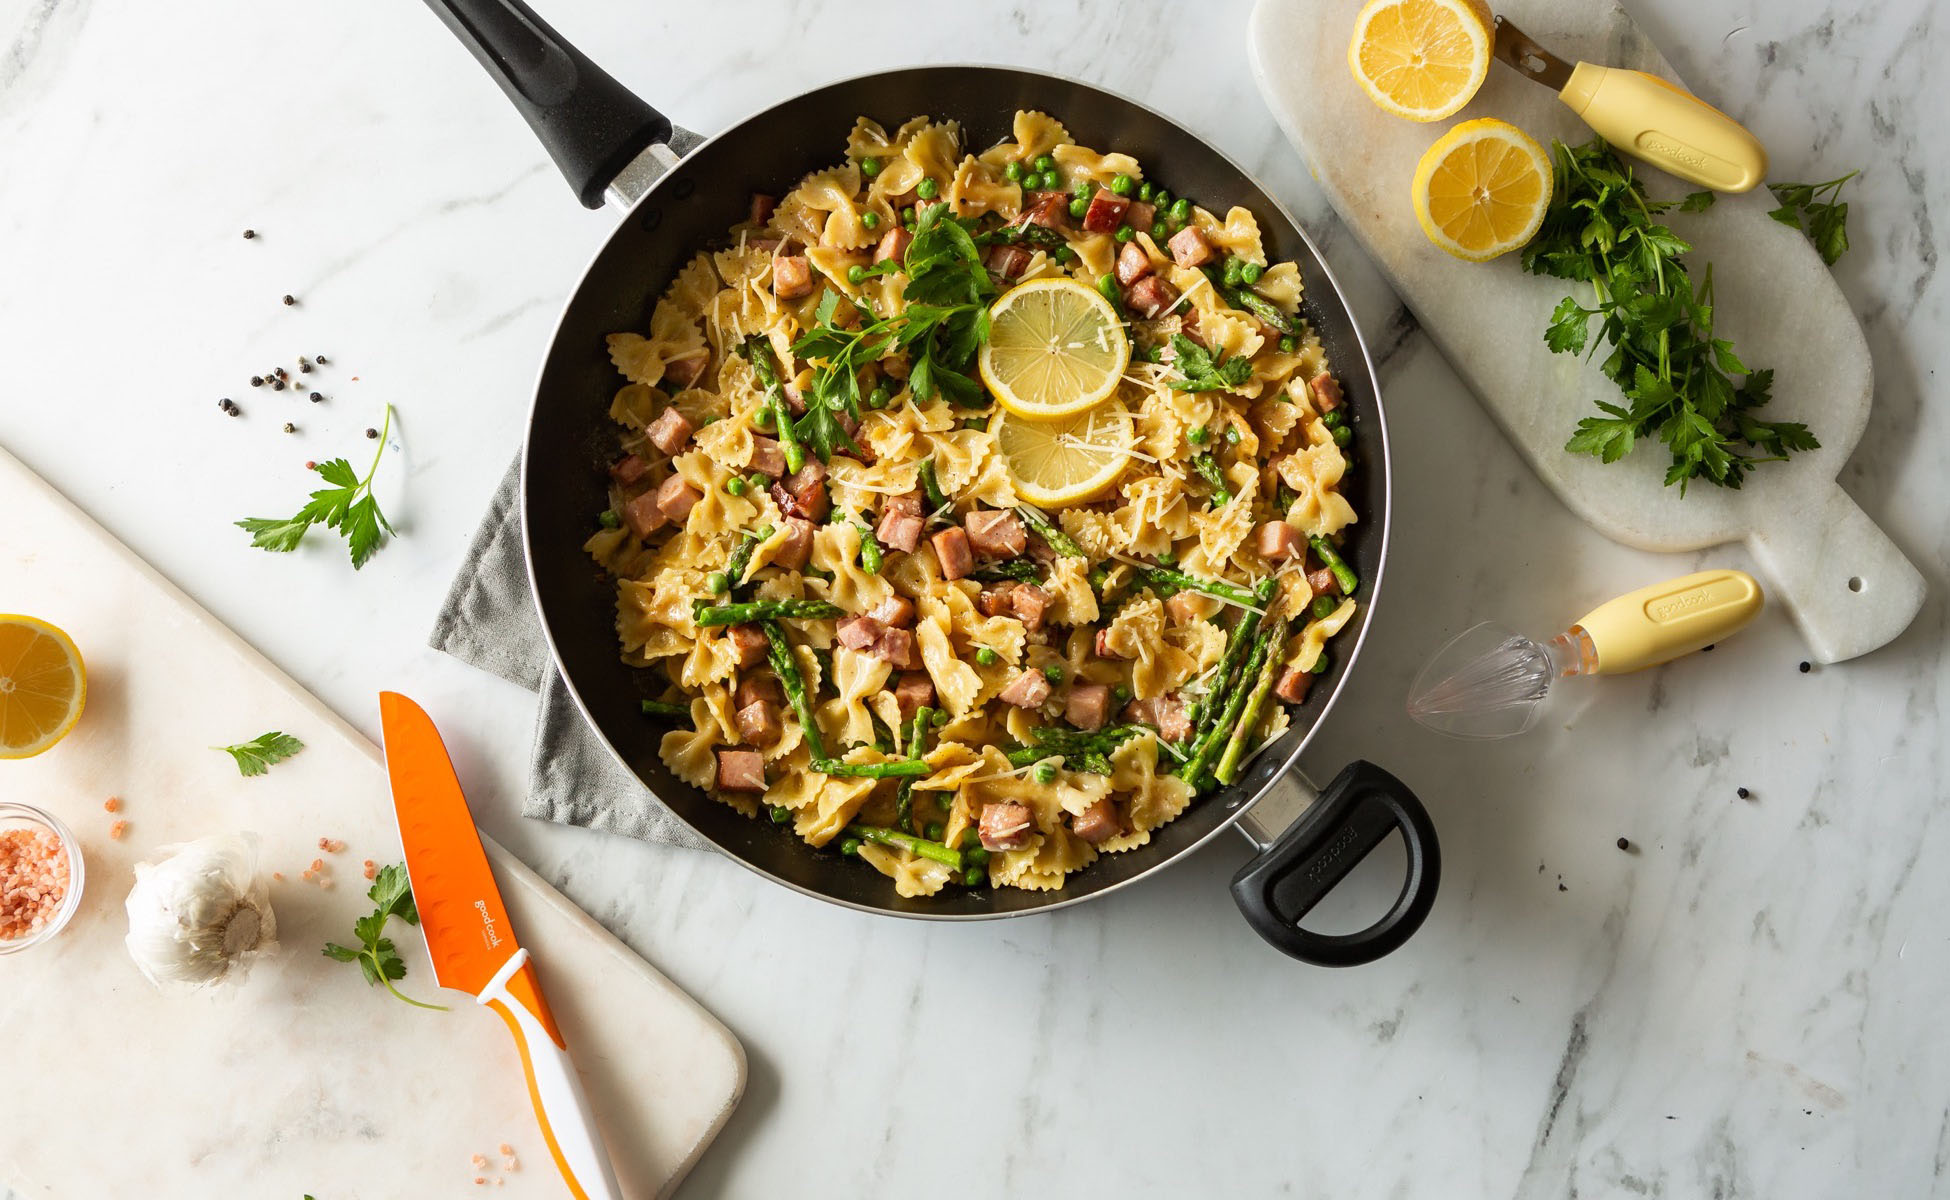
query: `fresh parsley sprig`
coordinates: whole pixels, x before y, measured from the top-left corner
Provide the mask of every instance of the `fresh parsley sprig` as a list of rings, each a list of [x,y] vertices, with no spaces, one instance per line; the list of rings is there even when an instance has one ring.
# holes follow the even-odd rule
[[[1817,184],[1787,183],[1771,183],[1767,186],[1781,205],[1768,214],[1776,220],[1801,230],[1816,247],[1825,264],[1832,266],[1849,248],[1846,226],[1848,203],[1839,199],[1840,188],[1859,174],[1859,169],[1836,179]]]
[[[383,937],[385,926],[391,918],[398,917],[409,925],[417,926],[419,921],[408,874],[403,864],[393,864],[379,870],[367,895],[375,904],[375,911],[355,920],[354,931],[361,944],[358,949],[328,942],[322,950],[325,956],[339,962],[358,962],[369,985],[382,985],[398,999],[421,1008],[448,1012],[446,1006],[419,1001],[405,995],[394,986],[394,982],[405,977],[408,968],[390,938]]]
[[[306,748],[300,738],[272,730],[247,742],[226,746],[212,747],[232,756],[242,776],[249,777],[261,776],[267,773],[269,767],[286,760]]]
[[[1183,393],[1231,389],[1244,383],[1251,374],[1252,365],[1245,357],[1235,356],[1228,359],[1221,355],[1217,357],[1196,342],[1181,333],[1173,333],[1170,341],[1173,351],[1173,364],[1181,374],[1165,381],[1168,386]]]
[[[395,533],[371,492],[371,483],[382,458],[393,412],[390,403],[386,408],[379,450],[365,476],[360,478],[346,459],[338,458],[317,464],[314,471],[330,486],[313,492],[308,502],[289,519],[249,518],[234,523],[252,534],[252,546],[281,554],[295,550],[314,523],[339,532],[346,538],[354,570],[362,568],[388,536]]]
[[[1621,388],[1626,404],[1598,403],[1602,415],[1582,418],[1565,448],[1613,463],[1631,451],[1639,438],[1655,437],[1672,451],[1667,486],[1703,479],[1719,486],[1739,487],[1749,469],[1820,445],[1801,422],[1764,422],[1754,414],[1771,399],[1772,371],[1748,369],[1727,339],[1714,336],[1711,266],[1696,292],[1683,259],[1693,248],[1656,218],[1673,209],[1696,212],[1712,204],[1711,193],[1695,193],[1679,201],[1652,200],[1632,171],[1601,138],[1575,148],[1554,142],[1556,186],[1540,232],[1522,251],[1526,271],[1591,284],[1595,296],[1589,306],[1570,296],[1556,307],[1544,335],[1553,352],[1596,354],[1590,323],[1596,317],[1602,341],[1613,348],[1599,368]]]

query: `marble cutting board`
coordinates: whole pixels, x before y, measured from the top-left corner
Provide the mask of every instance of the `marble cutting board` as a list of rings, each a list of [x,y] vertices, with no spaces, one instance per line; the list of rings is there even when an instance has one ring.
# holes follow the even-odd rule
[[[322,957],[324,941],[350,941],[353,918],[367,907],[361,861],[401,859],[380,751],[1,449],[0,453],[0,611],[32,612],[69,630],[88,660],[90,695],[81,722],[66,740],[36,759],[0,763],[0,794],[56,812],[83,842],[87,885],[75,921],[52,942],[0,960],[0,1187],[30,1198],[189,1196],[383,1200],[478,1196],[535,1197],[564,1195],[532,1114],[516,1050],[499,1018],[464,995],[437,990],[418,934],[393,930],[409,965],[407,994],[453,1005],[447,1014],[413,1009],[364,984],[355,968]],[[517,931],[530,948],[596,1108],[626,1195],[645,1199],[670,1193],[722,1127],[742,1093],[747,1065],[739,1043],[715,1018],[493,841],[484,839]],[[235,991],[186,995],[158,993],[137,971],[122,944],[132,865],[159,846],[237,829],[261,835],[261,870],[285,876],[270,886],[280,945]],[[272,728],[299,735],[307,749],[262,777],[245,779],[215,745],[243,741]],[[330,889],[300,879],[317,857],[329,862]],[[519,1169],[505,1170],[498,1145],[515,1149]],[[342,853],[320,853],[320,837],[344,840]],[[102,806],[110,794],[124,801],[113,817]],[[116,818],[129,821],[120,841],[109,834]]]
[[[1479,95],[1449,121],[1421,124],[1391,117],[1368,101],[1345,65],[1355,0],[1259,0],[1250,22],[1251,57],[1262,94],[1340,215],[1373,255],[1401,298],[1541,477],[1569,507],[1607,536],[1642,549],[1679,553],[1744,540],[1762,568],[1770,599],[1784,604],[1818,660],[1831,663],[1867,653],[1900,635],[1923,603],[1924,578],[1834,480],[1869,420],[1872,378],[1866,338],[1825,266],[1800,233],[1765,216],[1774,203],[1764,190],[1721,198],[1706,214],[1675,214],[1674,228],[1697,247],[1690,261],[1697,280],[1707,260],[1714,266],[1716,330],[1732,339],[1745,362],[1777,371],[1769,417],[1808,422],[1823,446],[1753,471],[1741,490],[1695,485],[1685,497],[1661,484],[1670,457],[1655,443],[1643,443],[1626,459],[1610,465],[1562,449],[1578,418],[1619,393],[1591,362],[1547,351],[1541,333],[1569,284],[1522,273],[1516,253],[1483,265],[1454,260],[1428,242],[1414,219],[1408,191],[1417,159],[1446,129],[1464,120],[1498,115],[1540,140],[1586,141],[1592,133],[1549,90],[1496,63]],[[1679,77],[1623,9],[1613,4],[1508,0],[1496,7],[1559,57],[1641,69],[1674,81]],[[1656,195],[1677,195],[1692,189],[1655,169],[1641,169]]]

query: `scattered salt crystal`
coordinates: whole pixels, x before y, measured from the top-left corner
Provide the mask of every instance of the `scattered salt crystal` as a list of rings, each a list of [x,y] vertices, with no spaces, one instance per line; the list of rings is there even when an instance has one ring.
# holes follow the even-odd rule
[[[104,802],[103,806],[105,811],[111,813],[117,812],[121,806],[121,799],[117,796],[110,796]]]
[[[112,825],[110,831],[110,838],[116,840],[120,840],[124,835],[129,823],[125,820],[117,820]]]

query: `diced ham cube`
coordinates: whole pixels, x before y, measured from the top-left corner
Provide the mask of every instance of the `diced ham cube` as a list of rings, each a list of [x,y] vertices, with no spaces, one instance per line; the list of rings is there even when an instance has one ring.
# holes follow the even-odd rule
[[[1116,280],[1122,286],[1128,287],[1143,277],[1154,273],[1154,267],[1145,251],[1133,240],[1124,244],[1120,249],[1115,266]]]
[[[955,580],[965,577],[973,570],[973,559],[967,535],[961,527],[949,527],[934,535],[930,540],[938,561],[944,579]]]
[[[1156,729],[1163,740],[1174,743],[1182,741],[1191,735],[1191,723],[1184,703],[1174,697],[1162,697],[1146,700],[1135,700],[1126,705],[1123,715],[1127,721],[1146,725]]]
[[[1027,545],[1027,534],[1022,522],[1014,513],[1004,510],[975,510],[964,516],[964,525],[969,543],[974,552],[987,557],[1008,558],[1021,554]]]
[[[913,236],[911,232],[896,224],[885,233],[878,243],[873,254],[873,261],[877,263],[889,260],[902,261]]]
[[[1127,657],[1116,652],[1109,643],[1109,629],[1097,629],[1095,636],[1094,652],[1098,658],[1117,660]]]
[[[1182,591],[1175,594],[1165,602],[1164,608],[1167,615],[1174,624],[1185,625],[1206,618],[1215,608],[1217,601],[1201,593],[1190,591]]]
[[[1051,600],[1051,594],[1038,585],[1024,583],[1014,588],[1010,595],[1010,604],[1013,615],[1031,632],[1040,630],[1044,624],[1045,614]]]
[[[1125,222],[1134,229],[1149,232],[1157,218],[1155,205],[1141,201],[1133,201],[1125,213]]]
[[[1035,828],[1033,817],[1026,805],[1013,802],[991,802],[984,805],[978,821],[978,832],[982,846],[992,852],[1020,849],[1027,844]]]
[[[785,461],[782,447],[778,441],[769,437],[753,436],[753,453],[749,464],[752,469],[773,479],[781,477],[785,472]]]
[[[734,692],[734,707],[743,708],[759,700],[768,701],[776,705],[784,702],[783,690],[778,680],[770,674],[752,674],[742,677]],[[733,626],[733,630],[748,626]]]
[[[777,198],[771,195],[757,192],[751,194],[748,216],[748,222],[758,227],[767,223],[777,207]]]
[[[1123,221],[1126,212],[1130,205],[1130,201],[1104,188],[1099,188],[1089,203],[1082,224],[1087,232],[1113,233]]]
[[[1274,693],[1283,701],[1296,704],[1305,702],[1315,675],[1311,672],[1297,667],[1291,667],[1286,669],[1275,684]]]
[[[814,521],[823,520],[831,507],[825,480],[827,467],[815,459],[809,459],[799,471],[772,486],[771,493],[782,512],[791,517],[801,517]]]
[[[632,532],[640,538],[646,538],[669,523],[669,518],[662,510],[658,502],[659,491],[653,490],[644,493],[625,503],[622,514]]]
[[[1015,582],[1005,582],[983,589],[977,596],[976,607],[983,616],[990,617],[1013,613],[1012,594],[1017,586]]]
[[[1338,409],[1343,401],[1343,394],[1340,386],[1330,373],[1324,371],[1311,379],[1308,383],[1316,398],[1317,406],[1322,414]]]
[[[1338,579],[1330,569],[1324,568],[1307,572],[1306,577],[1314,595],[1338,595],[1340,591]]]
[[[656,489],[657,506],[671,522],[681,522],[685,520],[693,506],[702,498],[702,493],[681,475],[672,474]]]
[[[914,604],[904,596],[895,594],[881,601],[867,611],[866,615],[890,627],[905,628],[910,626],[914,623],[916,612]]]
[[[1178,293],[1174,287],[1156,275],[1144,276],[1125,291],[1125,303],[1135,312],[1148,319],[1154,319],[1164,314],[1178,298]]]
[[[631,454],[620,460],[611,466],[610,473],[614,481],[625,486],[639,482],[648,472],[648,464],[637,455]]]
[[[795,416],[803,416],[808,410],[802,393],[795,384],[788,382],[783,384],[781,390],[791,414]]]
[[[768,642],[764,634],[756,625],[738,624],[729,627],[728,633],[737,654],[737,666],[742,670],[749,670],[767,659]]]
[[[694,432],[694,427],[691,421],[675,407],[667,407],[645,430],[646,438],[667,455],[677,455],[690,440]]]
[[[1111,688],[1106,684],[1080,682],[1072,685],[1065,700],[1065,720],[1080,729],[1091,732],[1101,729],[1108,719],[1111,706]]]
[[[717,763],[717,788],[726,791],[762,793],[765,789],[764,765],[761,753],[755,749],[739,748],[721,748],[716,751]]]
[[[1018,278],[1028,267],[1033,255],[1028,251],[1018,246],[999,243],[989,247],[984,260],[987,268],[996,275],[1004,279],[1011,280]]]
[[[783,730],[778,706],[766,700],[757,700],[735,712],[734,722],[742,739],[747,743],[755,745],[766,745],[776,740]]]
[[[924,671],[908,671],[900,675],[894,693],[902,718],[911,718],[920,707],[933,707],[935,699],[935,690],[930,676]]]
[[[999,697],[1003,702],[1020,708],[1033,709],[1041,706],[1048,698],[1051,692],[1051,686],[1042,672],[1035,670],[1025,670],[1000,692]]]
[[[1304,543],[1297,528],[1285,520],[1273,520],[1260,525],[1255,533],[1254,548],[1261,557],[1274,562],[1286,561],[1304,552]]]
[[[665,365],[664,377],[674,391],[695,387],[710,365],[710,355],[706,353],[695,353],[668,361]]]
[[[884,503],[884,511],[895,512],[916,516],[924,515],[925,496],[917,489],[906,493],[889,496]]]
[[[1169,239],[1168,246],[1174,260],[1179,266],[1194,269],[1213,261],[1216,255],[1214,248],[1201,230],[1194,226],[1188,225]]]
[[[870,616],[858,615],[841,620],[836,627],[836,638],[840,645],[856,651],[866,651],[875,645],[886,627]]]
[[[1069,206],[1071,198],[1067,192],[1059,190],[1046,190],[1029,193],[1025,198],[1022,214],[1017,223],[1034,224],[1053,229],[1063,229],[1069,226]]]
[[[803,255],[774,255],[773,262],[773,291],[778,298],[784,300],[802,299],[813,291],[812,272],[809,260]]]
[[[911,630],[897,628],[884,628],[868,652],[898,669],[909,670],[919,665],[915,651],[915,638]]]
[[[815,528],[811,522],[798,517],[788,517],[785,522],[786,538],[771,562],[785,570],[799,570],[805,567],[810,558]]]
[[[882,517],[876,531],[876,537],[883,547],[911,553],[917,548],[926,524],[922,517],[890,509]]]
[[[1107,796],[1090,805],[1083,813],[1072,818],[1071,829],[1078,838],[1095,845],[1123,833],[1122,823],[1113,801]]]

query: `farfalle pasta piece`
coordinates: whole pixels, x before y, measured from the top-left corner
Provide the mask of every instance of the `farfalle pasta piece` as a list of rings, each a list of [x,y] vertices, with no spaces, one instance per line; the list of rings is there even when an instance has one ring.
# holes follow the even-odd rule
[[[1356,515],[1350,503],[1336,489],[1346,469],[1345,459],[1321,423],[1316,419],[1305,427],[1310,444],[1287,455],[1280,460],[1278,469],[1281,480],[1297,497],[1286,517],[1309,535],[1331,536],[1356,520]]]
[[[879,658],[841,646],[833,650],[833,688],[838,695],[819,704],[817,715],[822,730],[831,730],[841,744],[866,743],[874,741],[875,732],[866,699],[887,685],[892,669],[887,662]]]
[[[1304,286],[1297,265],[1290,261],[1276,264],[1266,268],[1253,290],[1276,305],[1289,315],[1297,314],[1304,294]]]
[[[1019,110],[1012,121],[1013,140],[999,143],[979,156],[985,163],[998,170],[1005,169],[1010,161],[1021,163],[1026,168],[1038,155],[1053,154],[1058,147],[1073,142],[1070,133],[1059,121],[1047,114],[1033,110]]]
[[[680,269],[672,283],[664,294],[663,301],[688,318],[694,320],[701,317],[707,304],[720,289],[720,280],[709,252],[700,251]]]
[[[1162,696],[1189,677],[1195,664],[1190,655],[1164,639],[1165,623],[1162,603],[1154,596],[1146,595],[1126,602],[1112,620],[1104,635],[1106,643],[1119,657],[1131,661],[1131,685],[1134,697],[1141,700]]]
[[[740,472],[750,464],[754,450],[753,435],[748,421],[734,419],[715,421],[697,430],[694,439],[698,452],[704,455],[726,475]]]
[[[1234,493],[1234,499],[1227,504],[1192,514],[1191,520],[1207,563],[1220,564],[1227,562],[1245,541],[1255,525],[1253,504],[1259,486],[1255,470],[1249,464],[1235,464],[1236,474],[1228,476]]]
[[[1232,255],[1250,263],[1265,266],[1266,260],[1259,227],[1256,219],[1250,211],[1240,206],[1235,206],[1229,209],[1223,222],[1202,208],[1193,209],[1193,223],[1221,255]]]
[[[916,132],[903,148],[903,156],[921,170],[923,175],[945,182],[953,177],[960,154],[959,126],[956,121],[928,124]]]
[[[808,773],[824,781],[814,795],[811,803],[798,808],[794,814],[794,827],[799,836],[813,846],[824,846],[834,839],[854,819],[874,788],[876,781],[868,778],[832,777],[808,770]],[[870,748],[861,747],[850,752],[845,761],[867,761],[876,757]]]
[[[859,856],[892,880],[897,895],[906,898],[918,898],[936,894],[953,878],[953,870],[945,864],[916,856],[905,850],[865,841],[860,847]]]
[[[1148,843],[1154,830],[1175,818],[1189,805],[1192,795],[1190,787],[1181,778],[1158,773],[1159,744],[1154,734],[1148,732],[1124,742],[1110,755],[1113,771],[1108,784],[1121,797],[1127,831],[1099,844],[1099,851],[1110,853],[1126,851]]]
[[[1289,641],[1285,662],[1288,667],[1310,671],[1320,658],[1325,641],[1338,632],[1351,620],[1358,608],[1358,602],[1348,597],[1324,618],[1308,620],[1299,634],[1294,635]]]
[[[1100,153],[1091,149],[1073,144],[1058,145],[1051,153],[1065,182],[1073,187],[1078,180],[1087,179],[1100,187],[1108,188],[1117,175],[1126,175],[1137,181],[1142,175],[1141,166],[1134,157],[1120,152]]]
[[[864,612],[893,595],[893,586],[882,576],[866,572],[859,564],[862,539],[861,527],[850,521],[825,524],[816,528],[813,541],[812,565],[832,575],[826,586],[826,600],[850,612]]]
[[[1119,547],[1110,515],[1094,509],[1064,509],[1056,515],[1059,526],[1095,561],[1110,557]]]
[[[1070,626],[1095,622],[1100,614],[1096,595],[1088,580],[1089,563],[1083,559],[1066,557],[1057,559],[1051,566],[1049,576],[1042,586],[1052,595],[1046,615],[1047,621],[1060,626]]]
[[[924,594],[920,598],[915,634],[922,661],[935,687],[938,706],[952,715],[965,714],[973,708],[982,685],[981,678],[973,668],[956,654],[950,638],[950,615],[946,601],[937,596]],[[910,560],[924,556],[909,555]]]
[[[999,171],[992,170],[973,155],[965,156],[956,169],[947,190],[947,197],[953,212],[960,217],[973,217],[988,213],[1013,213],[1021,208],[1021,188],[1002,177]]]

